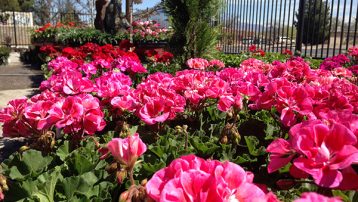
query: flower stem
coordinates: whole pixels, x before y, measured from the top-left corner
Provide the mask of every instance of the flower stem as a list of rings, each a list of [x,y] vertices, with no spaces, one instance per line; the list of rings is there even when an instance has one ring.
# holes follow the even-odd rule
[[[128,174],[131,185],[135,185],[134,176],[133,177],[134,173],[134,166],[131,166],[128,171]]]

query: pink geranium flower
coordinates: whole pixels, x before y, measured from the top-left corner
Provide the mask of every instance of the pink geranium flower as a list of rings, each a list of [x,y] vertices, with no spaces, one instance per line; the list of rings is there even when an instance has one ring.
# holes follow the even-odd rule
[[[132,82],[130,78],[122,73],[118,72],[106,72],[101,76],[95,79],[95,84],[96,82],[95,88],[96,93],[97,91],[99,97],[108,98],[112,98],[116,96],[123,95],[127,94],[131,88]]]
[[[348,168],[354,163],[358,162],[358,149],[354,146],[357,142],[357,137],[348,128],[341,124],[334,123],[330,126],[325,125],[321,121],[318,120],[314,121],[308,121],[298,124],[290,129],[288,142],[281,139],[276,140],[268,146],[268,150],[271,154],[270,161],[268,167],[270,173],[285,165],[291,160],[294,154],[298,157],[293,160],[293,165],[300,170],[310,174],[313,178],[316,184],[325,187],[338,187],[343,179],[342,170]]]
[[[224,61],[223,63],[221,60],[214,59],[209,61],[209,66],[215,67],[221,69],[225,67]]]
[[[194,69],[205,70],[210,64],[206,59],[200,58],[192,58],[190,59],[186,62],[186,63],[189,68]]]
[[[138,133],[133,134],[135,135],[128,136],[128,137],[124,139],[118,138],[113,138],[107,145],[108,150],[117,161],[127,166],[128,167],[132,168],[137,160],[147,149],[146,145],[143,143],[138,134]]]
[[[183,156],[175,160],[167,167],[156,172],[146,185],[147,194],[156,201],[171,201],[175,202],[196,201],[215,201],[219,202],[230,201],[276,201],[277,199],[271,196],[267,196],[261,189],[252,183],[253,178],[253,174],[245,171],[239,166],[230,162],[221,162],[214,160],[205,160],[193,155],[189,155],[187,156]]]
[[[78,133],[85,133],[91,135],[97,131],[101,131],[105,126],[104,115],[100,108],[98,99],[88,94],[77,96],[70,96],[55,103],[48,112],[49,114],[46,119],[48,124],[55,124],[57,128],[64,128],[64,132],[73,134]]]
[[[3,123],[3,131],[4,137],[27,137],[31,135],[32,133],[31,128],[29,128],[28,121],[24,115],[26,107],[30,105],[27,98],[19,98],[21,99],[16,99],[9,101],[9,102],[5,108],[1,109],[0,110],[0,123]]]
[[[307,192],[302,194],[301,198],[294,200],[294,202],[342,202],[342,200],[341,199],[337,197],[333,197],[331,198],[318,194],[314,192]]]

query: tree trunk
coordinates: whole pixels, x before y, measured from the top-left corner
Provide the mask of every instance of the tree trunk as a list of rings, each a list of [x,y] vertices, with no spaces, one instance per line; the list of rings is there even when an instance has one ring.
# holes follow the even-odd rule
[[[132,21],[132,13],[131,15],[132,10],[131,8],[132,0],[126,0],[126,6],[125,4],[126,8],[126,18],[127,20],[131,25]]]

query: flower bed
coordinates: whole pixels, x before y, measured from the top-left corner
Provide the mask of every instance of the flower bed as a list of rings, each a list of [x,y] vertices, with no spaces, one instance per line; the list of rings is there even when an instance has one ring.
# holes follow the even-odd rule
[[[28,144],[2,163],[1,187],[7,201],[14,201],[23,199],[53,201],[83,200],[88,201],[151,201],[297,201],[328,201],[353,200],[357,195],[357,187],[358,141],[358,86],[352,82],[356,81],[357,48],[351,48],[347,55],[328,58],[316,69],[310,68],[310,63],[299,57],[286,56],[280,61],[267,62],[251,57],[242,61],[238,67],[226,67],[222,61],[194,58],[187,61],[185,69],[171,73],[157,72],[147,74],[149,70],[144,67],[136,54],[108,45],[87,44],[78,48],[69,48],[54,53],[53,58],[47,65],[47,80],[41,83],[41,93],[30,98],[17,99],[9,102],[8,106],[0,111],[0,120],[3,124],[4,137],[25,137]],[[156,53],[147,52],[147,58],[155,60],[152,64],[160,64],[167,68],[170,61],[156,58]],[[262,52],[252,49],[250,54],[262,56]]]

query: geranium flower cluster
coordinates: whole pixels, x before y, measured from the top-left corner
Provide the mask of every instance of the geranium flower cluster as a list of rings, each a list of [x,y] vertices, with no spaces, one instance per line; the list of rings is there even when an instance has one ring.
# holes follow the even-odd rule
[[[66,47],[61,50],[57,50],[54,46],[49,45],[41,47],[40,51],[45,54],[54,59],[57,57],[62,56],[67,58],[76,63],[80,65],[85,63],[85,61],[104,60],[109,63],[118,58],[125,56],[129,57],[134,60],[140,62],[138,56],[133,52],[125,51],[126,48],[119,46],[115,46],[108,44],[101,46],[97,44],[93,43],[87,43],[79,47]]]
[[[326,58],[322,63],[320,66],[320,69],[331,70],[335,69],[336,68],[342,67],[346,65],[350,62],[350,60],[347,56],[343,54],[339,54],[339,55]]]
[[[161,25],[155,21],[135,21],[132,23],[133,29],[133,38],[137,40],[153,41],[164,40],[168,38],[169,30],[165,28],[161,28]]]
[[[3,128],[5,136],[17,136],[28,137],[34,135],[41,135],[54,128],[62,129],[65,133],[82,135],[86,134],[91,135],[97,131],[101,131],[106,124],[104,120],[104,114],[101,107],[99,98],[104,101],[120,95],[125,95],[130,90],[132,83],[131,79],[122,72],[130,74],[141,72],[146,72],[146,70],[141,64],[136,56],[132,57],[129,55],[119,56],[117,59],[111,58],[121,51],[110,46],[101,46],[101,53],[105,53],[105,59],[93,55],[92,56],[97,58],[87,64],[83,61],[79,63],[62,56],[55,59],[48,63],[48,67],[52,74],[49,78],[41,83],[40,89],[42,93],[35,96],[30,99],[20,99],[9,102],[9,105],[0,111],[0,122],[4,123]],[[94,51],[97,46],[93,44],[87,44],[79,48],[89,52]],[[97,96],[96,98],[92,94]]]
[[[253,183],[254,174],[247,172],[238,165],[230,162],[221,162],[214,160],[205,160],[194,155],[189,155],[187,156],[183,156],[171,162],[169,166],[156,172],[146,185],[147,194],[155,201],[171,201],[175,202],[194,201],[218,201],[216,202],[235,201],[246,202],[253,201],[260,201],[264,202],[268,201],[273,202],[278,201],[275,195],[271,193],[267,194]]]
[[[290,169],[291,175],[298,178],[306,178],[311,175],[316,184],[320,186],[338,189],[358,190],[358,186],[356,182],[358,179],[358,175],[352,167],[353,164],[358,164],[358,159],[357,136],[358,132],[356,124],[358,123],[358,116],[354,115],[354,120],[349,120],[353,117],[346,118],[350,115],[344,114],[346,123],[348,127],[341,123],[333,121],[332,122],[317,120],[303,122],[292,127],[289,133],[289,139],[285,140],[280,138],[274,141],[268,146],[267,151],[271,153],[270,158],[270,162],[268,166],[268,171],[272,173],[292,161],[292,165]],[[353,128],[349,126],[352,124]]]
[[[10,101],[7,107],[3,108],[0,112],[0,120],[3,124],[3,132],[5,137],[23,137],[40,136],[50,130],[55,126],[60,129],[63,129],[65,133],[83,135],[85,134],[92,135],[97,131],[101,131],[106,124],[104,120],[104,115],[100,107],[98,99],[89,94],[82,94],[74,96],[60,97],[57,94],[47,90],[29,99],[25,98],[17,99]]]
[[[52,23],[48,23],[37,29],[34,31],[37,33],[45,32],[47,29],[66,28],[71,28],[75,27],[75,23],[73,22],[69,22],[64,24],[60,22],[59,22],[55,25],[50,24]]]
[[[299,58],[293,58],[284,63],[275,62],[271,65],[262,63],[261,61],[254,59],[250,59],[241,63],[241,69],[231,69],[225,71],[232,71],[228,75],[232,77],[236,76],[235,80],[241,81],[240,77],[243,77],[246,83],[239,88],[248,88],[247,92],[242,93],[249,96],[249,108],[256,110],[265,109],[269,110],[273,107],[280,113],[280,119],[285,126],[290,127],[299,122],[305,118],[311,119],[315,119],[319,118],[323,112],[334,111],[341,111],[346,110],[352,113],[357,113],[357,97],[358,87],[347,80],[343,78],[339,78],[333,75],[332,72],[325,70],[312,70],[306,62]]]
[[[168,74],[159,72],[148,76],[148,78],[137,86],[136,89],[131,90],[127,95],[122,96],[118,96],[112,99],[111,103],[114,107],[123,111],[126,110],[132,112],[148,124],[154,124],[156,123],[174,119],[178,113],[184,112],[186,106],[193,110],[197,109],[209,99],[217,101],[218,108],[223,111],[229,110],[232,106],[240,108],[242,107],[242,98],[241,94],[232,92],[229,84],[218,76],[213,72],[208,72],[197,70],[185,70],[177,72],[175,76]]]
[[[225,65],[222,61],[215,59],[209,61],[205,59],[201,58],[191,58],[186,62],[187,66],[191,69],[208,70],[211,68],[221,69],[225,67]]]
[[[174,57],[175,56],[171,53],[167,51],[162,50],[150,49],[151,50],[146,50],[144,53],[147,59],[148,60],[155,63],[163,63],[167,64],[171,62]]]
[[[348,55],[356,60],[358,60],[358,47],[354,46],[348,49]]]
[[[265,51],[259,48],[258,49],[256,45],[250,45],[248,48],[249,52],[255,55],[258,55],[263,57],[266,54]]]

